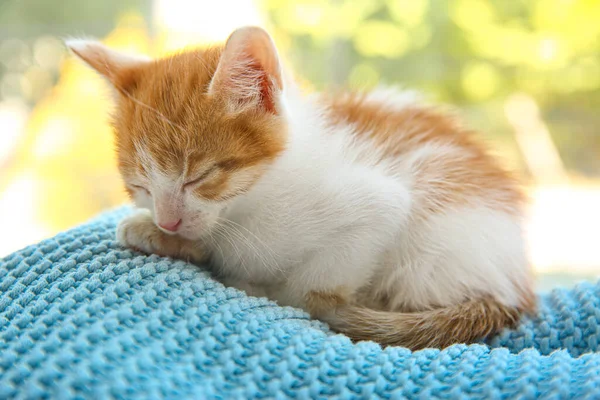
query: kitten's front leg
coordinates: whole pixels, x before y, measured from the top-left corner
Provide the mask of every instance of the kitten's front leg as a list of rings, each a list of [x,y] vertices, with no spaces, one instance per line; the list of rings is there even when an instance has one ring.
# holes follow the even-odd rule
[[[161,231],[155,224],[149,212],[145,210],[138,210],[133,214],[124,218],[119,224],[117,228],[117,239],[122,246],[132,248],[146,253],[169,257],[182,259],[196,263],[200,263],[206,260],[207,254],[202,247],[200,242],[192,241],[173,235],[169,235]]]

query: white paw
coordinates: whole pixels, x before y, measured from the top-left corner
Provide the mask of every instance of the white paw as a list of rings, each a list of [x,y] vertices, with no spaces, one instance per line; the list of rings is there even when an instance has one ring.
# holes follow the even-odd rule
[[[160,240],[162,233],[154,223],[149,212],[141,210],[121,220],[117,228],[116,235],[118,241],[120,245],[147,253],[158,253],[159,249]]]

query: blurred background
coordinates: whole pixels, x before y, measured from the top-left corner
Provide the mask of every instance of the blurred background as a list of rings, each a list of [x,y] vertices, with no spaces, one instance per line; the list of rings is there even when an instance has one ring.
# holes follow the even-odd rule
[[[532,200],[528,216],[528,243],[540,290],[600,276],[600,13],[600,0],[453,0],[209,0],[0,0],[0,257],[80,223],[102,211],[127,202],[116,170],[108,118],[111,106],[109,89],[101,79],[69,56],[61,40],[66,37],[95,37],[118,49],[159,56],[184,46],[200,46],[225,39],[234,28],[248,24],[265,26],[272,34],[283,56],[306,86],[319,90],[342,85],[365,90],[379,83],[399,85],[424,91],[430,100],[453,104],[472,127],[479,129],[507,166],[521,172]]]

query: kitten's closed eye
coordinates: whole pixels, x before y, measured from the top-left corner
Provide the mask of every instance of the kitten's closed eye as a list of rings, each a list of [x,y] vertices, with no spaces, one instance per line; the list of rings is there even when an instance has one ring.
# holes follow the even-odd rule
[[[214,165],[208,169],[198,177],[189,181],[185,182],[183,186],[185,188],[189,188],[197,185],[207,178],[214,172],[217,170],[218,166]]]

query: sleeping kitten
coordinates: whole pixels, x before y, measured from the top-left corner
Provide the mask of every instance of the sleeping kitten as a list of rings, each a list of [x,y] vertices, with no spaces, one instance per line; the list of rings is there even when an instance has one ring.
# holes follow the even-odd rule
[[[141,210],[122,220],[116,233],[120,244],[147,252],[201,262],[209,258],[224,282],[258,296],[267,296],[280,304],[301,307],[354,340],[373,340],[383,345],[398,345],[416,349],[478,340],[516,322],[521,314],[535,308],[520,222],[523,197],[516,183],[454,119],[420,103],[414,94],[381,89],[369,93],[303,96],[283,70],[271,37],[261,28],[249,27],[235,30],[224,46],[185,51],[156,61],[122,54],[93,41],[69,41],[71,50],[110,81],[118,93],[114,123],[119,167],[128,192]]]

